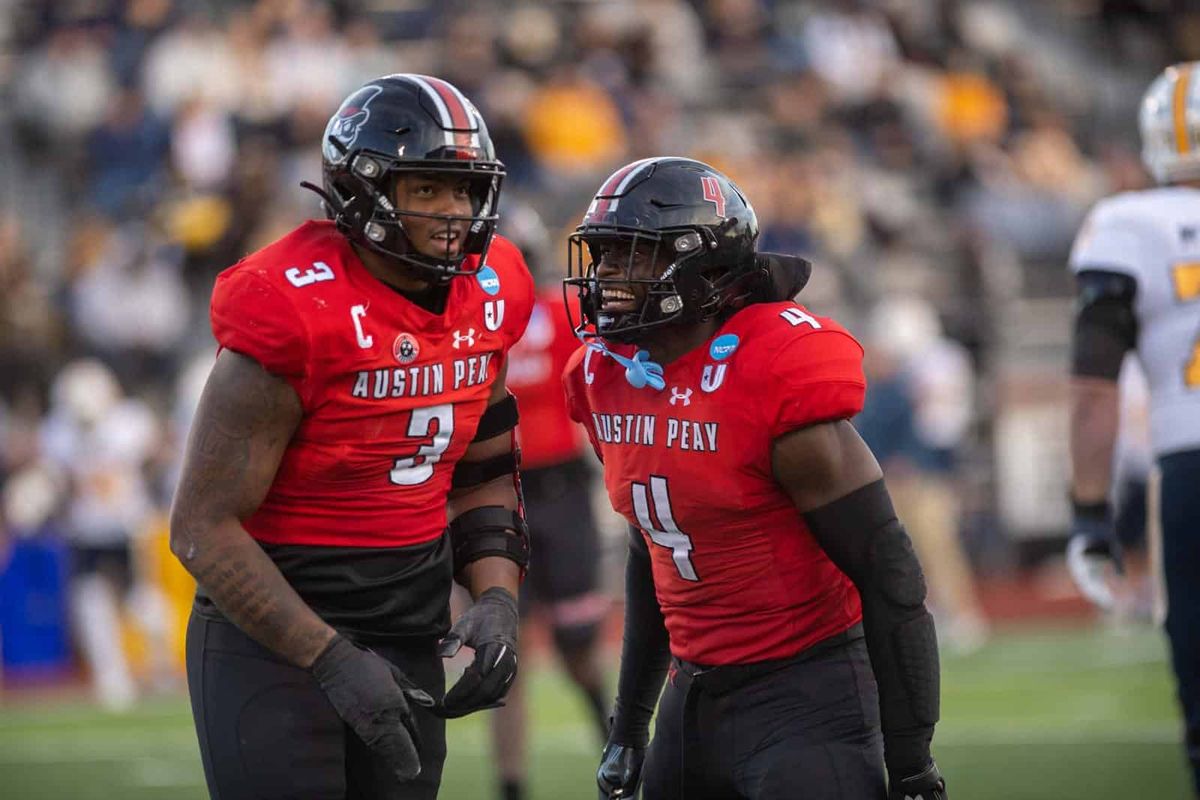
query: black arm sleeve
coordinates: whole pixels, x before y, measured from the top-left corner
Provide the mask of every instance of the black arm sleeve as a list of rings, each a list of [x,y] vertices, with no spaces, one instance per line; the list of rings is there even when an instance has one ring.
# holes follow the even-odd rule
[[[1072,375],[1116,380],[1125,353],[1137,346],[1138,322],[1134,309],[1137,287],[1136,280],[1127,274],[1089,269],[1080,272],[1077,277],[1077,296],[1072,355]]]
[[[631,527],[629,549],[626,567],[626,603],[622,652],[617,694],[609,742],[642,748],[647,746],[649,738],[649,724],[657,703],[669,662],[669,641],[662,613],[656,598],[648,549],[640,531]]]
[[[883,480],[878,480],[830,503],[803,515],[815,538],[834,563],[853,581],[861,596],[866,643],[878,685],[886,765],[893,776],[915,775],[926,768],[930,760],[930,743],[939,714],[940,696],[939,658],[933,621],[924,605],[926,590],[923,574],[909,538],[896,516]]]

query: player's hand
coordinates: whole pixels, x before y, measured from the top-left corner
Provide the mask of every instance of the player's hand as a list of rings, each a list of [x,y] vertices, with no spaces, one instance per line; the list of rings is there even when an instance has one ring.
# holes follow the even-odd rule
[[[919,774],[903,778],[891,778],[888,797],[891,800],[947,800],[946,784],[935,763],[931,760],[928,767]]]
[[[419,738],[410,703],[432,708],[434,700],[428,693],[420,689],[396,666],[372,651],[360,648],[338,633],[309,668],[339,715],[377,756],[381,758],[400,781],[410,781],[420,773]]]
[[[599,800],[615,800],[619,798],[632,798],[637,793],[645,754],[644,748],[623,745],[609,742],[604,749],[601,762],[597,774],[597,782],[599,789]]]
[[[434,712],[446,718],[456,718],[480,710],[498,707],[516,675],[518,663],[517,653],[518,611],[516,598],[503,587],[493,587],[480,594],[473,606],[463,613],[440,644],[438,653],[443,657],[452,657],[465,645],[475,649],[474,659],[454,686],[448,691],[442,704]]]
[[[1076,504],[1067,551],[1067,564],[1071,577],[1082,594],[1101,609],[1108,611],[1115,607],[1115,599],[1112,583],[1114,575],[1124,574],[1120,547],[1102,506],[1083,506]]]

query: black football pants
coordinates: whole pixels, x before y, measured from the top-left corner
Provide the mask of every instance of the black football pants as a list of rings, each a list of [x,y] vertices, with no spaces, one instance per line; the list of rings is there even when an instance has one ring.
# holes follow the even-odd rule
[[[444,722],[420,708],[414,709],[420,735],[421,774],[412,782],[399,784],[382,769],[360,739],[342,722],[310,673],[284,662],[228,621],[220,621],[192,613],[187,634],[187,671],[190,697],[209,794],[215,800],[432,800],[436,798],[446,752]],[[444,668],[432,642],[418,646],[371,645],[373,650],[394,663],[426,691],[440,699],[444,693]]]
[[[755,670],[758,665],[719,667],[707,673],[693,665],[673,663],[658,711],[655,732],[644,769],[643,800],[883,800],[886,796],[877,690],[863,639],[855,638],[807,658],[803,656],[781,667]]]
[[[1162,558],[1167,598],[1167,612],[1165,627],[1169,640],[1179,699],[1183,712],[1186,729],[1186,750],[1191,769],[1196,797],[1200,798],[1200,490],[1200,449],[1167,454],[1159,459],[1161,475],[1160,507],[1162,540]]]

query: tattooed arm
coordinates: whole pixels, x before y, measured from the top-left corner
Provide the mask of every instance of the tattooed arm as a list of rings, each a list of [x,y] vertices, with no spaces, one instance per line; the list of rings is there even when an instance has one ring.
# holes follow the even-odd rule
[[[172,508],[170,524],[171,550],[226,616],[250,636],[293,664],[308,668],[336,633],[309,608],[240,523],[259,507],[272,482],[285,449],[302,416],[301,402],[288,383],[264,370],[255,360],[226,349],[219,355],[204,390],[188,440],[183,471]]]

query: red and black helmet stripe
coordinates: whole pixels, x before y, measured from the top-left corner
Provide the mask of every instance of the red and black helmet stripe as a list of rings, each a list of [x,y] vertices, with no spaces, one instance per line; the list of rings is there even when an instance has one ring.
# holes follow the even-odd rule
[[[664,158],[655,157],[638,160],[627,165],[618,170],[607,179],[596,194],[594,199],[585,217],[585,223],[588,218],[602,218],[607,214],[616,210],[620,197],[640,174],[647,168]]]
[[[476,148],[480,147],[479,136],[479,124],[475,109],[456,87],[438,78],[421,75],[407,75],[406,77],[419,87],[431,100],[439,115],[441,127],[445,130],[446,146],[465,148]]]

